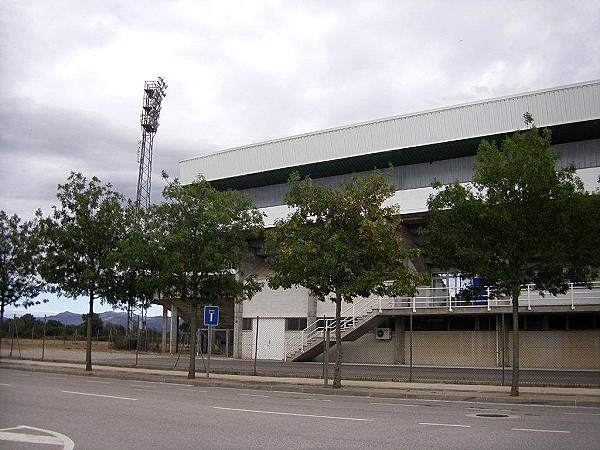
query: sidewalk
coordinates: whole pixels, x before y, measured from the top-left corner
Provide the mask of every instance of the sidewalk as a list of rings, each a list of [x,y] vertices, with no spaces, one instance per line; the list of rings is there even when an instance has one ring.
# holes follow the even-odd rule
[[[583,388],[540,387],[521,386],[519,397],[510,397],[510,386],[460,384],[420,383],[412,383],[377,381],[342,380],[343,388],[334,390],[329,386],[324,386],[323,379],[292,377],[255,376],[250,375],[212,374],[207,378],[205,372],[197,372],[195,380],[187,380],[187,370],[149,369],[94,364],[92,373],[84,372],[85,364],[75,362],[55,362],[27,359],[3,358],[0,364],[0,368],[67,373],[77,375],[141,380],[168,383],[179,383],[198,386],[212,386],[277,391],[289,391],[318,394],[362,396],[376,398],[417,399],[427,400],[522,404],[541,405],[600,407],[600,389]]]

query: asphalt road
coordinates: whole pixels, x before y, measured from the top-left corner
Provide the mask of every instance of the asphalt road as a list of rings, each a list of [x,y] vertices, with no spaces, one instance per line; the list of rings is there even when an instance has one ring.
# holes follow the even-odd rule
[[[0,448],[22,449],[61,448],[96,449],[118,448],[135,449],[162,448],[191,449],[362,449],[367,448],[454,449],[525,448],[529,449],[597,449],[600,441],[600,408],[557,407],[422,400],[379,399],[347,396],[313,395],[295,392],[269,392],[218,387],[196,387],[185,384],[171,384],[1,369],[0,374]]]

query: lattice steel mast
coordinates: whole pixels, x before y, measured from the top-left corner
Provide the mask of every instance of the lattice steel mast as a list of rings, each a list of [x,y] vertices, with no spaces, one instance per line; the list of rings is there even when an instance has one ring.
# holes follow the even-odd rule
[[[153,148],[154,137],[157,131],[162,99],[165,97],[165,93],[167,86],[164,80],[159,76],[157,81],[146,81],[144,85],[144,92],[141,119],[142,139],[139,144],[138,153],[139,172],[138,177],[136,197],[136,206],[138,211],[147,209],[150,204]],[[133,305],[129,304],[127,311],[127,334],[131,330],[133,322]],[[145,330],[147,309],[142,305],[141,315],[142,323]],[[140,331],[140,325],[138,321],[138,349],[139,351]]]
[[[159,125],[158,121],[160,114],[162,100],[166,94],[165,93],[167,86],[164,80],[159,76],[157,81],[146,81],[144,87],[144,93],[141,118],[142,138],[140,144],[138,156],[139,168],[136,202],[138,209],[146,209],[150,204],[151,184],[153,141]]]

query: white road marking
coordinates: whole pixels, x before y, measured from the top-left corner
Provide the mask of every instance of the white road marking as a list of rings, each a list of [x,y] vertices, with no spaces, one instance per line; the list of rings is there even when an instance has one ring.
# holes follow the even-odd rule
[[[570,415],[576,415],[593,416],[600,416],[600,413],[585,413],[567,412],[563,414]]]
[[[11,387],[13,386],[10,384],[0,383],[0,386]]]
[[[555,433],[570,434],[570,431],[558,430],[535,429],[520,428],[514,428],[511,430],[516,431],[536,432],[551,433]]]
[[[419,423],[419,425],[434,426],[451,427],[470,428],[472,427],[469,425],[455,424],[435,423]]]
[[[178,390],[188,392],[209,393],[208,392],[207,390],[202,390],[190,388],[183,389],[185,388],[181,388]]]
[[[309,414],[289,413],[272,411],[254,410],[233,408],[217,407],[213,407],[213,409],[232,411],[241,412],[245,412],[263,414],[277,415],[316,418],[329,419],[338,420],[359,421],[374,422],[373,419],[358,418],[342,417],[335,416],[313,415]]]
[[[239,394],[242,396],[255,397],[266,398],[270,398],[270,396],[269,395],[251,394]]]
[[[72,450],[74,447],[74,442],[68,437],[60,433],[49,430],[27,426],[21,425],[17,427],[0,430],[0,441],[4,441],[39,444],[52,445],[62,445],[64,450]],[[18,430],[30,430],[38,432],[48,433],[51,436],[47,436],[36,434],[27,434],[19,432],[12,432]]]
[[[134,401],[138,401],[138,399],[134,398],[123,397],[107,395],[89,393],[70,391],[60,391],[63,393],[79,395],[98,397],[115,399],[126,400]]]
[[[394,403],[376,402],[372,402],[369,404],[376,405],[394,406],[411,407],[418,407],[423,405],[411,404],[406,404]]]

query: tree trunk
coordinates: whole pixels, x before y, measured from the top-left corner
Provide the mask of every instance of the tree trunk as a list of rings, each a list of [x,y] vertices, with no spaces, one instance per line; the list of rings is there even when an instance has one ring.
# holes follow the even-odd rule
[[[341,307],[342,299],[340,294],[336,292],[336,316],[335,325],[336,347],[336,360],[334,368],[334,373],[333,388],[337,389],[341,388],[341,375],[342,353],[341,326]]]
[[[520,291],[520,287],[513,289],[512,300],[512,317],[513,321],[512,340],[512,378],[510,396],[519,396],[519,326],[518,303]]]
[[[196,348],[197,324],[197,316],[198,306],[194,303],[191,321],[190,351],[189,369],[187,379],[195,379],[195,370]]]
[[[93,291],[90,291],[89,302],[89,310],[87,320],[87,330],[86,353],[86,366],[85,371],[92,371],[92,360],[91,356],[92,350],[92,320],[94,312],[93,311],[94,295]]]
[[[5,304],[3,299],[0,306],[0,363],[1,361],[1,355],[2,347],[1,347],[3,335],[3,326],[4,316]]]

